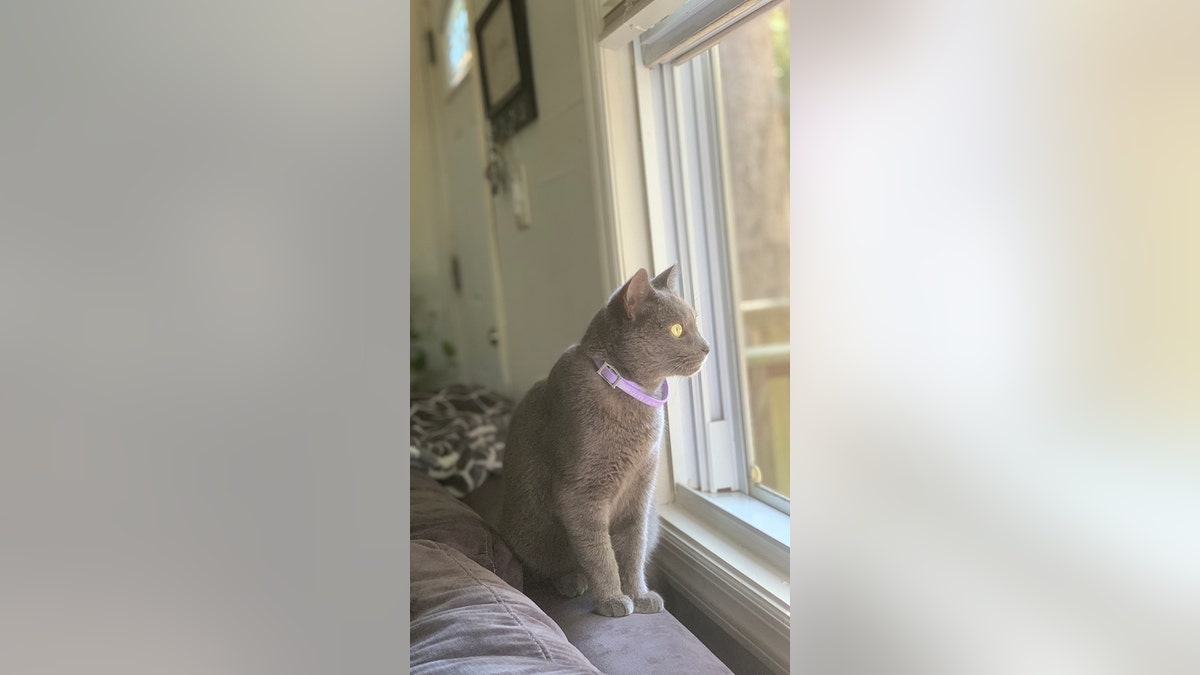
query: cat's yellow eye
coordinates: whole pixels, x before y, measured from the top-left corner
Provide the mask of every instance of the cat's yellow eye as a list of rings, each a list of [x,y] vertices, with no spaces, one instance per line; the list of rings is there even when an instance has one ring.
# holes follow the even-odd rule
[[[673,336],[677,338],[681,336],[683,331],[682,325],[677,323],[670,326],[670,331]]]

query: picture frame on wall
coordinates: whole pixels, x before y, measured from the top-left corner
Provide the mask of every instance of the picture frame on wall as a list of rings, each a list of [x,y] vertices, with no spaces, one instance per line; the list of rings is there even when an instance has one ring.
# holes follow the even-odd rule
[[[491,0],[476,23],[475,30],[485,111],[491,124],[493,141],[500,142],[508,139],[537,118],[537,110],[533,79],[525,0]]]

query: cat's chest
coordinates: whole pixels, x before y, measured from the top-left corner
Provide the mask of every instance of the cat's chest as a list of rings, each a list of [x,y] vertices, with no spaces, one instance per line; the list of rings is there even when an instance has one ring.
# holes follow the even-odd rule
[[[601,395],[598,400],[578,401],[584,411],[576,414],[575,436],[581,445],[592,448],[604,448],[603,454],[618,464],[635,461],[646,457],[656,449],[660,439],[664,421],[662,410],[648,407],[631,400],[633,405],[619,399],[606,398]]]

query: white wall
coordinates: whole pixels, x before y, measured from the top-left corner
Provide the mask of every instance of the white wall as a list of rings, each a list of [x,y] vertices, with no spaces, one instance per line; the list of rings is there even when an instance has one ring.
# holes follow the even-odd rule
[[[563,349],[581,338],[588,322],[612,289],[604,288],[600,257],[593,160],[589,145],[577,15],[580,3],[534,0],[528,3],[528,21],[539,118],[509,141],[508,160],[511,170],[525,165],[533,227],[518,231],[509,195],[496,195],[495,212],[507,339],[505,346],[514,393],[522,393],[547,373]],[[477,8],[487,3],[477,0]]]
[[[411,196],[410,209],[410,256],[414,328],[421,332],[421,343],[436,346],[444,339],[460,345],[460,305],[452,288],[451,251],[451,236],[443,203],[444,187],[438,167],[438,148],[432,119],[430,93],[432,89],[424,31],[428,24],[429,3],[425,1],[413,2],[409,50],[411,62],[410,85],[411,146],[409,163]],[[433,369],[446,367],[439,350],[429,350]],[[445,377],[457,377],[452,372]]]
[[[512,396],[521,396],[534,382],[544,377],[564,349],[581,338],[588,322],[613,289],[607,287],[602,269],[595,188],[596,179],[584,95],[577,2],[531,0],[528,4],[528,20],[539,117],[506,144],[509,168],[526,167],[533,220],[532,228],[518,231],[510,197],[502,192],[494,200],[499,267],[504,292],[500,309],[503,332],[500,357],[508,360]],[[419,192],[417,162],[421,121],[413,111],[414,166],[413,285],[434,294],[450,277],[432,268],[422,252],[436,249],[432,235],[415,218]],[[471,4],[476,18],[488,3],[477,0]]]

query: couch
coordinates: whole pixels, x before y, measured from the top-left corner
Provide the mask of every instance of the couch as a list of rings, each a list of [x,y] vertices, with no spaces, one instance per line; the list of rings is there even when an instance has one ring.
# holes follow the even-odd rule
[[[410,664],[412,673],[568,673],[730,675],[730,671],[694,636],[667,611],[611,618],[592,613],[590,594],[571,599],[560,598],[546,584],[526,583],[521,565],[495,531],[503,489],[502,477],[495,477],[461,501],[423,471],[411,469],[410,588]]]

